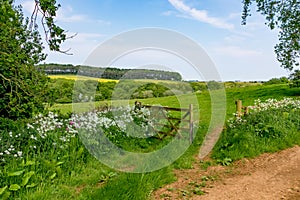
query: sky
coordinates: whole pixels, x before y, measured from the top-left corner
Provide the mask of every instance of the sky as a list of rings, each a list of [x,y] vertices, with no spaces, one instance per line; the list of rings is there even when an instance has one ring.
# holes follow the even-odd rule
[[[274,47],[278,40],[278,30],[271,30],[266,26],[264,17],[255,12],[255,6],[252,10],[252,15],[248,18],[246,27],[241,25],[241,17],[242,5],[241,0],[128,0],[57,0],[61,5],[56,18],[56,23],[66,30],[69,35],[78,34],[74,38],[67,40],[62,46],[62,50],[69,49],[73,56],[49,51],[46,45],[45,52],[49,55],[44,63],[58,63],[80,65],[86,63],[87,58],[100,45],[114,37],[132,30],[151,27],[170,30],[183,35],[197,43],[207,54],[214,64],[222,81],[263,81],[284,76],[288,76],[289,72],[280,67],[274,52]],[[110,65],[118,67],[139,68],[149,65],[163,66],[170,70],[177,71],[182,74],[185,80],[198,80],[202,79],[192,66],[182,58],[170,53],[156,50],[145,50],[128,53]],[[14,3],[22,5],[25,15],[29,16],[33,9],[34,0],[18,0]]]

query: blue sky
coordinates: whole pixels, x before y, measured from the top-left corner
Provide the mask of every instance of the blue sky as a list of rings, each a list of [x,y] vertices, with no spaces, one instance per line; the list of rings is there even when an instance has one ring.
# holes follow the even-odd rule
[[[264,18],[255,12],[249,17],[247,26],[241,26],[241,16],[242,6],[241,1],[233,0],[121,0],[72,0],[57,0],[62,6],[59,11],[55,21],[71,34],[77,33],[76,37],[65,42],[62,48],[65,49],[71,48],[72,56],[51,52],[46,48],[45,50],[48,54],[47,63],[60,63],[83,64],[88,56],[98,45],[120,33],[140,28],[149,27],[154,27],[167,29],[176,31],[190,38],[199,44],[206,52],[213,61],[223,81],[234,80],[267,80],[274,77],[288,76],[288,72],[280,67],[274,52],[274,46],[277,41],[277,30],[271,31],[264,24]],[[115,64],[117,67],[142,65],[140,57],[138,63],[132,55]],[[27,16],[32,12],[34,0],[19,0],[15,2],[22,5]],[[177,66],[177,70],[184,74],[184,79],[200,79],[192,71],[182,66],[182,70]],[[168,67],[172,68],[172,65],[176,65],[174,60],[170,61]],[[176,64],[181,63],[176,60]],[[168,55],[164,58],[168,59]]]

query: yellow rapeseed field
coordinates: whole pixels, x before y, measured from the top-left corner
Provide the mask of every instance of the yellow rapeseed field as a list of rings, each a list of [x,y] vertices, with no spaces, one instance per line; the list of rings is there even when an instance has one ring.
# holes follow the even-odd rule
[[[96,80],[100,82],[109,82],[113,81],[115,82],[119,82],[119,80],[108,79],[98,78],[88,77],[84,76],[70,75],[48,75],[48,77],[50,77],[52,79],[56,79],[60,78],[74,80]]]

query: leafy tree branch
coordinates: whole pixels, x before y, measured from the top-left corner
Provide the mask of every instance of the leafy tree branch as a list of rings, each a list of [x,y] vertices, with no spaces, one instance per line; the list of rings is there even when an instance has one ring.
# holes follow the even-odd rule
[[[275,52],[277,56],[277,60],[280,62],[282,67],[291,71],[296,67],[299,66],[300,50],[300,0],[243,0],[243,5],[242,24],[245,25],[248,17],[251,16],[251,5],[255,4],[257,8],[257,12],[265,16],[266,22],[265,24],[271,29],[279,28],[279,33],[278,37],[279,41],[275,46]]]
[[[60,46],[65,40],[70,39],[76,36],[76,34],[69,36],[67,36],[66,31],[56,24],[54,20],[56,16],[58,9],[62,6],[59,4],[57,4],[55,0],[34,0],[35,4],[33,12],[30,18],[30,22],[29,29],[32,29],[31,30],[38,25],[37,18],[38,20],[38,15],[41,14],[41,23],[47,43],[50,49],[51,50],[63,53],[70,55],[72,55],[73,54],[69,53],[70,49],[65,50],[61,50]]]

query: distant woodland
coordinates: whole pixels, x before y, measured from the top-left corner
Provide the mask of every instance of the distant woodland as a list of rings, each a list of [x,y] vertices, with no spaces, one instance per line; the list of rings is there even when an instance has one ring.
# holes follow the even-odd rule
[[[106,68],[96,67],[84,66],[76,65],[76,66],[69,64],[41,64],[36,66],[40,71],[44,71],[47,75],[64,74],[75,74],[92,77],[118,80],[123,79],[144,79],[165,80],[180,81],[183,79],[179,73],[159,70],[141,69],[126,69],[112,68],[110,67]]]

